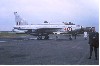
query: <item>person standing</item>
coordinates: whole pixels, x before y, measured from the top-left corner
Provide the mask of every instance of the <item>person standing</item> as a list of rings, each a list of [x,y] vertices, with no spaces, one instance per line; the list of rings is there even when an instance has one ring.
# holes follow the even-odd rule
[[[77,33],[75,31],[74,37],[75,35],[75,39],[76,39]]]
[[[97,49],[99,46],[99,33],[97,32],[94,31],[96,30],[91,30],[93,31],[89,33],[89,39],[90,51],[90,55],[88,59],[91,59],[92,53],[94,48],[95,55],[95,59],[97,60]]]
[[[72,35],[70,33],[69,38],[71,41],[72,39]]]
[[[58,38],[58,37],[57,35],[55,40],[59,39]]]
[[[85,30],[84,35],[85,40],[87,40],[87,36],[88,36],[87,32]]]

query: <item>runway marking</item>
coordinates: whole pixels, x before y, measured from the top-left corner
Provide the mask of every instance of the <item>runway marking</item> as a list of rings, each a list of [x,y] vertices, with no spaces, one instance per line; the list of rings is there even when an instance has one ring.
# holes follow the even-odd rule
[[[1,42],[8,42],[6,41],[0,41]]]

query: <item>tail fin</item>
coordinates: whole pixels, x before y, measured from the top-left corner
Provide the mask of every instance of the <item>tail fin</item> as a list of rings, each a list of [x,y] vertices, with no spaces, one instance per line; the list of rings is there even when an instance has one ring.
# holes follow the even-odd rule
[[[17,12],[14,12],[15,17],[16,25],[28,25],[28,23],[19,16]]]

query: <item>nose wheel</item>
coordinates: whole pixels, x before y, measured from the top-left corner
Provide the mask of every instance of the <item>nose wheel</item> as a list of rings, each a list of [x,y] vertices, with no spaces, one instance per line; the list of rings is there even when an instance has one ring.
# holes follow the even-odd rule
[[[46,40],[50,39],[49,38],[48,34],[47,37],[46,35],[44,39]]]
[[[37,40],[42,40],[42,36],[37,36]]]

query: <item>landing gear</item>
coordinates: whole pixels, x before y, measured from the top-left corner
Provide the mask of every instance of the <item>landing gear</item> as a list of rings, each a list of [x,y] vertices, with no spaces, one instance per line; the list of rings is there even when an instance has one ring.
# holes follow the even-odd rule
[[[48,34],[47,37],[46,35],[44,39],[46,40],[50,39],[49,38]]]
[[[42,36],[37,36],[37,40],[42,40]]]
[[[49,36],[47,35],[45,36],[37,36],[37,40],[42,40],[43,39],[48,40],[49,38]]]

